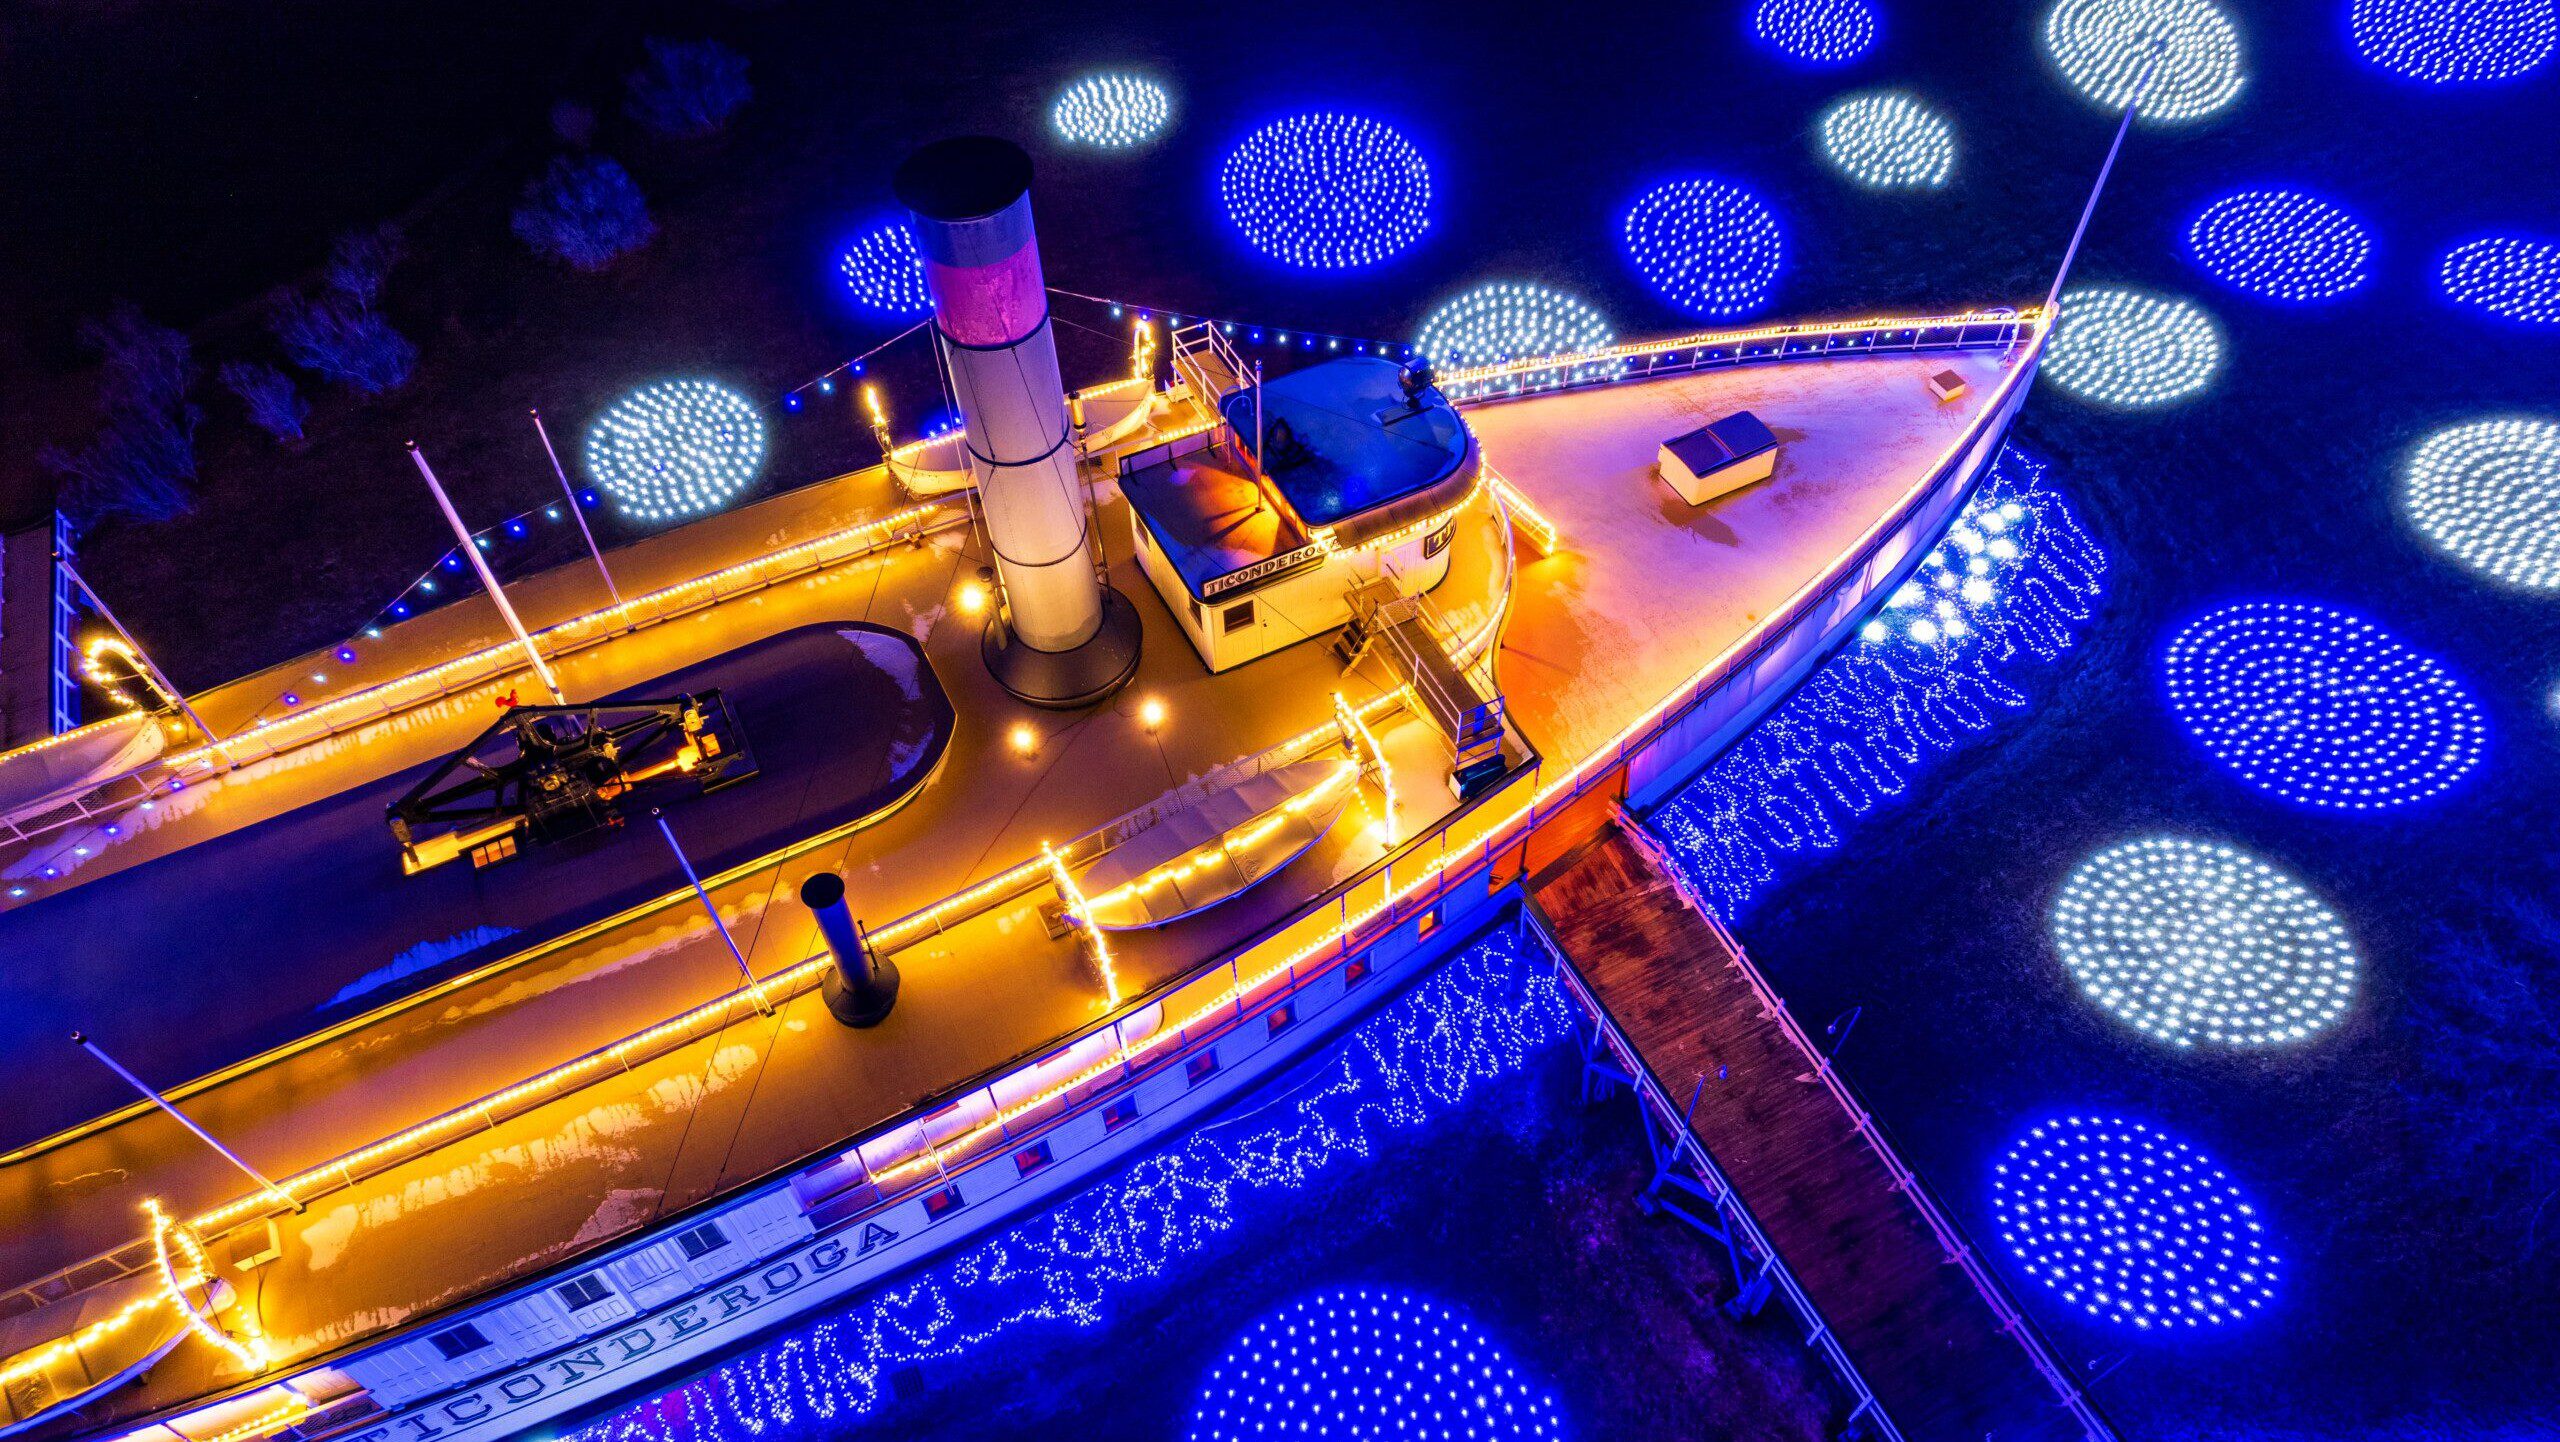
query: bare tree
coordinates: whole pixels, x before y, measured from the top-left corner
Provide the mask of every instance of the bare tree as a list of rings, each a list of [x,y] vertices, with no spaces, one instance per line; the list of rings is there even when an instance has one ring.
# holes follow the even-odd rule
[[[187,398],[197,376],[190,343],[183,333],[149,322],[131,302],[119,302],[106,317],[86,321],[78,331],[82,342],[100,356],[99,429],[87,443],[74,448],[47,446],[40,459],[65,477],[64,506],[76,524],[86,526],[116,515],[150,522],[170,519],[190,509],[197,468],[193,442],[201,412]]]
[[[619,163],[602,156],[565,156],[555,159],[542,176],[529,183],[511,220],[514,233],[536,251],[584,271],[597,271],[647,242],[656,231],[638,184]]]
[[[652,38],[645,41],[648,62],[627,76],[627,113],[647,130],[667,138],[690,139],[706,137],[721,131],[752,96],[745,57],[713,40],[681,41]]]
[[[218,378],[242,403],[250,421],[279,441],[293,445],[302,441],[309,407],[292,378],[280,369],[258,361],[230,361],[218,368]]]
[[[395,230],[384,227],[345,234],[334,245],[317,292],[284,291],[274,300],[269,329],[294,363],[367,394],[380,394],[406,383],[418,355],[415,346],[394,328],[378,307],[387,278],[401,251]]]

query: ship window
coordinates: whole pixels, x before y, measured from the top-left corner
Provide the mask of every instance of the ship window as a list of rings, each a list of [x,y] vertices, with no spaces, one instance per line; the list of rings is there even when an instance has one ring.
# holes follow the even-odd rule
[[[433,1335],[430,1340],[444,1359],[450,1361],[457,1360],[484,1349],[490,1345],[489,1339],[476,1326],[466,1323]]]
[[[1250,599],[1222,609],[1220,619],[1221,631],[1230,634],[1253,627],[1256,621],[1255,603]]]
[[[1013,1158],[1020,1175],[1027,1176],[1050,1164],[1053,1158],[1048,1142],[1042,1141],[1015,1151]]]
[[[716,1222],[703,1224],[679,1234],[677,1240],[687,1260],[698,1260],[729,1245],[731,1240]]]
[[[1192,1056],[1186,1063],[1186,1073],[1189,1084],[1197,1085],[1215,1073],[1218,1068],[1218,1056],[1213,1050]]]
[[[1109,1104],[1102,1114],[1106,1132],[1115,1131],[1135,1121],[1139,1115],[1135,1097],[1122,1097]]]
[[[1268,1034],[1275,1035],[1289,1026],[1295,1021],[1294,1004],[1284,1004],[1268,1014],[1266,1021]]]
[[[604,1300],[610,1294],[607,1286],[592,1274],[575,1278],[554,1288],[555,1296],[566,1306],[574,1310],[591,1307]]]
[[[1344,968],[1344,983],[1346,990],[1356,986],[1367,979],[1371,973],[1371,967],[1366,954],[1351,960]]]
[[[929,1220],[936,1220],[957,1209],[961,1204],[961,1197],[956,1187],[946,1186],[924,1198],[923,1206]]]
[[[1429,937],[1439,929],[1442,920],[1441,907],[1435,906],[1421,914],[1417,924],[1417,940]]]

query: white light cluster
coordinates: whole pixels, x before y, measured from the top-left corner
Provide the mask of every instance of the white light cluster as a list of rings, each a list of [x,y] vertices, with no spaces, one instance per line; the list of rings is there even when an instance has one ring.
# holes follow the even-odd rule
[[[1604,316],[1574,296],[1531,283],[1499,282],[1476,286],[1440,306],[1423,322],[1413,346],[1417,354],[1442,369],[1510,361],[1515,359],[1593,351],[1610,346],[1615,338]],[[1595,379],[1622,367],[1622,361],[1594,362],[1579,366],[1506,377],[1499,383],[1503,389],[1537,389],[1569,379]]]
[[[2476,307],[2510,320],[2533,324],[2560,324],[2560,243],[2503,235],[2467,242],[2447,253],[2439,276],[2447,296],[2457,303]]]
[[[1856,182],[1874,188],[1934,188],[1946,185],[1955,161],[1954,133],[1949,121],[1915,97],[1901,92],[1876,92],[1846,97],[1824,110],[1816,124],[1825,155],[1836,169]]]
[[[863,233],[847,246],[840,260],[840,270],[856,301],[871,309],[894,315],[920,315],[931,308],[922,260],[908,225],[888,221]]]
[[[1864,0],[1758,0],[1751,15],[1754,32],[1764,41],[1797,60],[1818,64],[1841,64],[1860,57],[1873,45],[1878,28],[1876,13]]]
[[[1429,226],[1431,191],[1429,170],[1418,150],[1395,129],[1365,117],[1326,112],[1289,116],[1253,131],[1226,157],[1219,175],[1220,196],[1232,221],[1253,247],[1286,264],[1309,268],[1355,268],[1387,259],[1415,242]]]
[[[2091,856],[2071,873],[2054,905],[2049,924],[2057,952],[2084,994],[2118,1019],[2155,1039],[2180,1047],[2255,1048],[2297,1042],[2332,1024],[2353,997],[2358,969],[2354,950],[2336,913],[2291,877],[2258,859],[2229,847],[2170,837],[2152,837],[2119,844]]]
[[[2143,1330],[2239,1323],[2271,1301],[2281,1268],[2253,1206],[2223,1171],[2198,1149],[2138,1121],[2070,1116],[2031,1126],[1995,1168],[1991,1201],[2001,1236],[2027,1272],[2094,1317]]]
[[[766,457],[766,424],[757,409],[738,393],[708,381],[684,379],[655,383],[624,396],[597,418],[587,434],[584,461],[592,481],[631,515],[652,521],[701,514],[725,504],[755,479]]]
[[[1699,316],[1734,316],[1766,304],[1783,262],[1783,241],[1779,225],[1768,207],[1750,190],[1717,179],[1693,178],[1660,183],[1640,196],[1625,216],[1623,231],[1628,254],[1645,281],[1674,304]]]
[[[2499,582],[2535,590],[2560,591],[2560,423],[2539,419],[2511,418],[2462,424],[2439,430],[2420,445],[2404,472],[2403,499],[2413,525],[2448,556]]]
[[[1163,86],[1141,76],[1116,73],[1102,73],[1083,77],[1064,90],[1052,106],[1050,118],[1053,129],[1065,141],[1109,149],[1132,147],[1157,137],[1171,116],[1171,99]]]
[[[2173,638],[2163,658],[2172,711],[2207,751],[2255,787],[2291,800],[2322,808],[2360,810],[2394,806],[2436,795],[2461,780],[2479,761],[2485,732],[2478,706],[2444,667],[2360,617],[2308,602],[2251,601],[2228,605],[2192,621]]]
[[[2139,81],[2156,45],[2159,49],[2158,71],[2141,106],[2141,119],[2178,122],[2208,115],[2228,105],[2243,87],[2240,42],[2232,20],[2208,0],[2060,0],[2048,11],[2043,29],[2046,48],[2067,83],[2107,111],[2120,111],[2134,99]]]
[[[2272,298],[2291,301],[2326,300],[2365,285],[2371,242],[2363,226],[2341,207],[2308,195],[2284,190],[2250,190],[2228,195],[2206,207],[2191,224],[2188,234],[2189,251],[2206,270],[2234,286]]]
[[[1359,1287],[1328,1290],[1298,1300],[1253,1325],[1231,1343],[1202,1386],[1187,1435],[1191,1442],[1244,1442],[1276,1434],[1337,1439],[1429,1438],[1460,1442],[1560,1438],[1562,1433],[1554,1397],[1524,1379],[1503,1349],[1461,1316],[1435,1302],[1398,1292]]]
[[[2042,367],[2065,391],[2103,405],[2132,408],[2162,405],[2198,392],[2212,380],[2223,354],[2220,328],[2208,312],[2190,301],[2123,288],[2096,288],[2068,291],[2061,300],[2061,316]]]
[[[2351,0],[2350,29],[2356,48],[2370,63],[2408,78],[2436,84],[2482,83],[2509,80],[2535,70],[2549,58],[2560,35],[2560,0]]]

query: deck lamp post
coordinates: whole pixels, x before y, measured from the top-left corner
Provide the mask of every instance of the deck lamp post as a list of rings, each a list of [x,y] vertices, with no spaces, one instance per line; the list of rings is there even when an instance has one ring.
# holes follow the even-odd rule
[[[224,747],[222,739],[196,710],[186,695],[167,677],[96,591],[74,567],[68,555],[57,551],[54,557],[59,572],[79,590],[90,606],[119,636],[144,674],[205,738],[209,750],[226,763],[236,764]]]
[[[852,916],[845,901],[846,886],[839,873],[822,870],[808,877],[799,888],[800,899],[810,910],[835,963],[822,977],[821,992],[829,1011],[840,1022],[853,1028],[867,1028],[883,1022],[896,1002],[901,977],[894,963],[878,955]]]
[[[699,876],[689,857],[675,836],[662,811],[653,809],[651,815],[690,886],[745,981],[745,988],[762,1014],[772,1017],[776,1009],[764,992],[761,984]]]
[[[414,440],[406,448],[456,537],[460,550],[470,562],[517,642],[528,658],[531,668],[556,704],[566,704],[566,696],[481,553],[478,544],[464,523]]]

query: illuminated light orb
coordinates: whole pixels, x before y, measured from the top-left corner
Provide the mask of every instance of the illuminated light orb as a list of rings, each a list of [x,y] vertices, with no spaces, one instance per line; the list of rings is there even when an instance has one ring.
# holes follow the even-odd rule
[[[1504,1349],[1463,1317],[1438,1303],[1395,1291],[1356,1287],[1323,1291],[1302,1298],[1255,1323],[1232,1342],[1203,1382],[1187,1435],[1191,1442],[1235,1442],[1277,1434],[1337,1438],[1417,1437],[1472,1442],[1563,1437],[1555,1398],[1522,1375]]]
[[[1833,166],[1855,182],[1874,188],[1937,188],[1946,185],[1955,163],[1954,129],[1945,118],[1912,95],[1895,92],[1876,92],[1844,98],[1823,111],[1816,124],[1824,153]]]
[[[591,479],[629,514],[651,522],[704,513],[725,504],[755,479],[767,453],[765,421],[753,405],[737,393],[711,382],[687,379],[661,382],[641,388],[615,402],[590,426],[583,459]]]
[[[847,247],[840,260],[840,271],[858,303],[874,310],[896,315],[920,315],[931,309],[922,260],[910,229],[903,223],[887,222],[866,231]]]
[[[1414,342],[1415,352],[1443,369],[1493,364],[1524,358],[1589,352],[1609,347],[1615,338],[1604,316],[1576,297],[1532,283],[1497,282],[1480,285],[1441,305],[1425,320]],[[1487,383],[1506,390],[1540,388],[1569,379],[1595,379],[1620,367],[1617,361],[1595,362],[1514,376]]]
[[[1842,64],[1859,58],[1872,47],[1878,30],[1877,14],[1865,0],[1759,0],[1752,12],[1752,29],[1761,40],[1797,60],[1817,64]]]
[[[2224,1325],[2243,1321],[2270,1302],[2282,1268],[2253,1206],[2228,1175],[2200,1150],[2140,1122],[2074,1116],[2051,1119],[2027,1129],[1993,1171],[1992,1209],[2001,1236],[2026,1271],[2095,1318],[2144,1330]]]
[[[2143,120],[2180,121],[2204,117],[2230,104],[2243,86],[2240,41],[2232,21],[2209,0],[2058,0],[2045,16],[2044,39],[2048,52],[2068,85],[2108,111],[2120,111],[2132,101],[2155,43],[2161,44],[2159,67],[2139,112]]]
[[[1625,245],[1634,264],[1647,283],[1678,307],[1700,316],[1734,316],[1767,304],[1783,262],[1783,238],[1773,213],[1754,193],[1740,186],[1712,179],[1690,178],[1663,183],[1644,193],[1629,209],[1624,222]]]
[[[2453,559],[2499,582],[2534,590],[2560,590],[2560,422],[2515,418],[2468,423],[2438,430],[2419,446],[2403,473],[2403,498],[2411,521],[2424,536]]]
[[[1290,116],[1253,131],[1227,156],[1220,170],[1219,193],[1231,220],[1254,248],[1286,264],[1307,268],[1349,268],[1380,262],[1409,247],[1428,229],[1431,192],[1429,169],[1418,150],[1395,129],[1363,117],[1329,112]]]
[[[2327,300],[2364,286],[2372,243],[2363,226],[2344,209],[2312,196],[2281,190],[2250,190],[2229,195],[2208,205],[2193,221],[2188,232],[2189,251],[2204,269],[2233,286],[2270,298],[2289,301]]]
[[[1129,148],[1157,137],[1172,114],[1170,96],[1163,87],[1138,75],[1102,73],[1081,78],[1062,92],[1050,111],[1051,128],[1065,141],[1108,149]]]
[[[2532,71],[2549,58],[2560,39],[2560,4],[2553,0],[2351,0],[2350,29],[2356,48],[2371,64],[2408,78],[2436,84],[2486,83],[2512,79]]]
[[[2169,1045],[2252,1048],[2295,1043],[2332,1024],[2351,1001],[2358,961],[2341,922],[2330,908],[2284,872],[2231,847],[2157,836],[2115,845],[2085,860],[2068,878],[2049,917],[2054,942],[2067,970],[2086,996],[2127,1025]]]
[[[2469,242],[2453,249],[2445,258],[2439,278],[2448,297],[2456,303],[2476,307],[2509,320],[2535,324],[2560,324],[2560,244],[2502,235]]]
[[[2255,601],[2228,605],[2192,621],[2171,640],[2163,659],[2173,713],[2208,752],[2255,787],[2290,800],[2326,809],[2365,810],[2396,806],[2438,794],[2458,782],[2479,760],[2486,732],[2477,704],[2443,666],[2359,617],[2312,603]]]
[[[2042,368],[2056,383],[2074,395],[2104,405],[2131,408],[2159,406],[2203,390],[2219,368],[2222,351],[2220,329],[2209,313],[2190,301],[2122,288],[2096,288],[2068,291],[2061,302],[2061,317]]]

